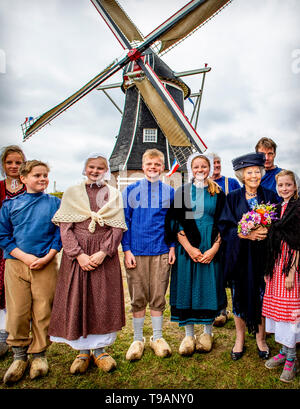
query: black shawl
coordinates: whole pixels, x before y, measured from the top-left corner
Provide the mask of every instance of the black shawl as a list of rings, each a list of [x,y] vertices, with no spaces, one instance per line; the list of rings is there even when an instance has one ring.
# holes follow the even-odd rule
[[[295,200],[291,198],[281,219],[274,222],[269,229],[267,245],[267,252],[266,275],[272,276],[275,263],[282,251],[283,243],[287,243],[288,247],[287,257],[286,261],[283,265],[282,274],[288,275],[291,268],[295,262],[294,251],[300,251],[300,199]],[[280,217],[281,209],[281,204],[276,205],[277,216]],[[296,266],[296,268],[300,269],[300,257]]]
[[[167,213],[165,221],[165,240],[167,244],[173,243],[177,241],[178,228],[179,224],[182,226],[187,237],[192,246],[199,248],[201,241],[201,234],[198,229],[194,217],[187,217],[187,214],[191,215],[195,208],[192,208],[191,199],[191,188],[192,184],[188,183],[180,187],[176,190],[174,200],[170,208]],[[217,195],[217,199],[211,241],[213,244],[219,234],[218,225],[218,221],[224,205],[226,196],[222,190]]]

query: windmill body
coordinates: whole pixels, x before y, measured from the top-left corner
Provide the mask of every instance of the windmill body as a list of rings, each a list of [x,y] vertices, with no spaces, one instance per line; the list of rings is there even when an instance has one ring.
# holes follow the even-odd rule
[[[142,164],[142,155],[148,149],[156,148],[163,152],[165,157],[165,168],[170,169],[175,157],[173,152],[164,134],[152,113],[132,80],[133,77],[137,78],[141,75],[141,71],[139,67],[136,63],[132,62],[125,67],[123,74],[123,81],[122,88],[125,93],[125,101],[120,129],[110,159],[110,165],[112,173],[116,175],[120,171],[128,170],[130,175],[135,171],[141,170]],[[182,111],[184,111],[184,99],[190,95],[190,90],[185,83],[175,76],[173,72],[156,54],[148,51],[143,58],[143,61],[148,63],[155,72]],[[184,167],[178,170],[183,171]]]

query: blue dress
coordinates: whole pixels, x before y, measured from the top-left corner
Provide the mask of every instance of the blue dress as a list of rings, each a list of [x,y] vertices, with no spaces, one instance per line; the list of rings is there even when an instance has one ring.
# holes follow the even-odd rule
[[[214,258],[210,264],[194,263],[181,245],[177,242],[176,251],[176,261],[172,269],[171,276],[170,291],[171,321],[178,322],[180,326],[184,326],[188,324],[212,324],[216,316],[218,316],[221,309],[226,306],[226,295],[222,277],[221,265],[216,256]],[[191,202],[198,205],[194,206],[193,213],[197,227],[201,235],[201,242],[199,248],[202,253],[212,247],[211,239],[217,199],[217,193],[213,196],[207,191],[207,187],[203,189],[192,186],[191,191]],[[178,231],[183,230],[180,225]]]

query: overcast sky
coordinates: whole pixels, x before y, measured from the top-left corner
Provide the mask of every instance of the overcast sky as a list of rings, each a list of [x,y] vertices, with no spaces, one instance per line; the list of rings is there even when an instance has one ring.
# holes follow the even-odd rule
[[[1,145],[18,144],[24,149],[28,159],[40,159],[48,162],[51,168],[49,191],[53,191],[55,180],[57,190],[61,190],[81,180],[82,165],[86,154],[93,151],[98,151],[110,156],[120,127],[121,115],[102,92],[95,90],[46,126],[23,144],[20,125],[27,116],[37,116],[58,104],[85,84],[115,58],[121,56],[123,50],[89,0],[0,0],[0,109]],[[200,68],[206,63],[212,68],[206,78],[197,131],[208,146],[208,150],[218,152],[222,159],[224,175],[233,176],[231,160],[235,157],[253,150],[258,139],[264,136],[272,137],[278,145],[276,164],[294,170],[300,175],[300,24],[300,0],[234,0],[222,12],[162,58],[175,72]],[[122,6],[145,36],[187,2],[183,0],[119,0]],[[200,88],[201,76],[183,78],[194,93]],[[120,89],[110,90],[110,94],[122,107],[125,97]],[[117,74],[105,83],[121,82],[121,74]],[[186,114],[190,114],[191,103],[186,101]]]

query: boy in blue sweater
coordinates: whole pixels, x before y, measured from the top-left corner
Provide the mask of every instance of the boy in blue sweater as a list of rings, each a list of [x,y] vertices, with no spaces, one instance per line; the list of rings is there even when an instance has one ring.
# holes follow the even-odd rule
[[[144,154],[142,160],[142,168],[145,174],[145,178],[128,186],[123,192],[125,218],[128,229],[123,235],[122,244],[133,317],[134,339],[126,355],[126,359],[130,361],[140,359],[143,355],[145,340],[143,336],[143,330],[146,308],[149,303],[153,331],[153,335],[150,339],[150,346],[157,356],[164,357],[171,354],[171,349],[162,336],[163,314],[166,302],[165,297],[169,281],[170,267],[175,261],[175,246],[168,247],[164,239],[164,228],[166,212],[174,198],[174,188],[160,181],[159,177],[164,169],[164,154],[156,149],[149,149]]]
[[[49,343],[48,330],[58,268],[56,256],[61,249],[61,244],[59,228],[50,221],[59,207],[61,201],[57,198],[44,193],[49,183],[48,175],[49,169],[47,164],[33,159],[22,164],[19,171],[21,182],[25,184],[27,192],[17,197],[3,202],[0,215],[0,247],[4,250],[5,266],[5,277],[7,320],[6,329],[8,333],[7,344],[11,345],[14,353],[14,361],[4,375],[4,383],[16,382],[22,377],[28,364],[28,353],[33,355],[30,371],[31,380],[48,372],[48,364],[45,353]]]

